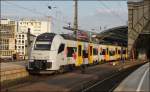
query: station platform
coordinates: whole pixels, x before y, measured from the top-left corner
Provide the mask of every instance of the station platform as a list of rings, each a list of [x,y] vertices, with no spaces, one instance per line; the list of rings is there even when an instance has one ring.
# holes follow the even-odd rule
[[[150,80],[150,75],[149,77],[150,73],[149,74],[150,70],[150,62],[149,62],[145,64],[139,68],[131,74],[125,79],[123,81],[114,91],[115,92],[122,92],[122,91],[124,92],[125,91],[129,92],[132,91],[130,92],[134,91],[132,92],[137,91],[140,92],[138,91],[142,92],[140,91],[145,92],[150,92],[150,82],[149,84]]]
[[[7,63],[2,62],[1,65],[0,69],[1,71],[15,69],[20,68],[24,68],[26,65],[26,61],[20,61],[16,62],[5,62]]]
[[[28,72],[26,70],[26,61],[19,61],[17,62],[12,62],[0,63],[0,78],[1,76],[0,80],[1,78],[0,82],[11,80],[13,80],[24,77],[28,76]]]

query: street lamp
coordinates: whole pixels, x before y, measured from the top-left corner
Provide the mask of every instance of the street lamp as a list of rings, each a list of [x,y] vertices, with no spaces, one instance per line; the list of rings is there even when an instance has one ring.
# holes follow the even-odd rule
[[[48,9],[52,9],[52,7],[50,6],[48,6]]]

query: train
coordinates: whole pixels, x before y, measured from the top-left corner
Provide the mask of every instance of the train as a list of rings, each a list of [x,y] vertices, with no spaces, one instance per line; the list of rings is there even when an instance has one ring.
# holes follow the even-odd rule
[[[32,74],[32,72],[41,73],[48,73],[57,71],[61,72],[67,70],[67,69],[71,69],[75,67],[79,67],[84,64],[85,65],[93,65],[98,64],[102,62],[109,62],[117,60],[120,60],[121,58],[126,59],[128,58],[127,53],[127,48],[122,46],[108,45],[100,44],[82,40],[76,39],[75,37],[69,36],[65,34],[46,33],[43,33],[36,37],[36,38],[33,42],[32,46],[31,47],[29,59],[27,66],[27,68]]]

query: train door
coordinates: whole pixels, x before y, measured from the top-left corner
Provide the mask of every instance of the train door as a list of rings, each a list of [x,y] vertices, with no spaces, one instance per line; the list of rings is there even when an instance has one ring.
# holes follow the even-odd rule
[[[128,57],[128,49],[126,47],[126,60]]]
[[[93,47],[93,63],[98,64],[98,45],[96,43]]]
[[[121,50],[122,58],[122,59],[126,59],[125,58],[126,51],[124,47],[123,46]]]
[[[101,50],[101,54],[100,57],[101,55],[101,60],[104,61],[106,61],[106,46],[104,45],[102,45],[100,46]]]
[[[109,48],[107,46],[106,50],[106,54],[105,55],[106,61],[109,61]]]
[[[116,46],[115,51],[115,60],[118,60],[118,48]]]
[[[119,60],[120,60],[121,56],[121,47],[117,46],[116,49],[116,59]]]
[[[114,46],[110,46],[109,51],[109,60],[111,61],[115,60],[115,50]]]
[[[88,43],[83,43],[83,49],[82,53],[83,57],[83,64],[88,64],[89,63],[88,58]]]
[[[88,52],[89,54],[88,53],[89,64],[93,64],[93,45],[90,43],[88,47]]]
[[[82,48],[83,48],[81,43],[78,42],[77,51],[77,60],[76,65],[79,66],[83,63],[82,52]]]
[[[103,61],[104,59],[103,60],[102,50],[102,46],[99,46],[99,53],[98,58],[99,56],[99,62]]]
[[[118,58],[120,61],[121,57],[121,47],[118,47]]]

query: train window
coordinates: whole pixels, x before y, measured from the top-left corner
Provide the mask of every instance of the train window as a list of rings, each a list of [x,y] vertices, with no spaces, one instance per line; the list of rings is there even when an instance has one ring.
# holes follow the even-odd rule
[[[102,51],[101,50],[99,54],[102,55]]]
[[[81,45],[79,45],[78,48],[78,56],[81,56]]]
[[[58,53],[62,53],[60,52],[64,51],[65,44],[62,44],[59,46]]]
[[[40,41],[39,43],[39,41],[35,43],[34,49],[37,50],[50,50],[51,44],[50,42],[42,42]]]
[[[102,48],[100,48],[100,50],[99,54],[102,55]]]
[[[83,58],[88,58],[88,52],[85,50],[83,50]]]
[[[109,51],[110,56],[114,56],[115,55],[115,51],[111,51],[113,50]]]
[[[117,55],[117,48],[115,48],[115,51]]]
[[[108,56],[109,49],[107,47],[107,54]]]
[[[90,46],[90,56],[92,56],[92,46]]]
[[[118,54],[121,54],[121,50],[118,50]]]
[[[76,47],[67,47],[67,57],[73,57],[73,53],[77,52],[76,51]]]
[[[126,50],[123,50],[123,54],[126,54]]]
[[[103,49],[102,51],[102,55],[105,55],[106,51],[106,49]]]
[[[93,55],[97,55],[98,54],[98,50],[95,48],[93,48]]]
[[[52,41],[55,36],[55,34],[53,33],[45,33],[43,34],[42,34],[38,36],[37,35],[36,41],[47,41],[52,42]]]
[[[36,50],[50,50],[50,44],[36,44],[34,48]]]

